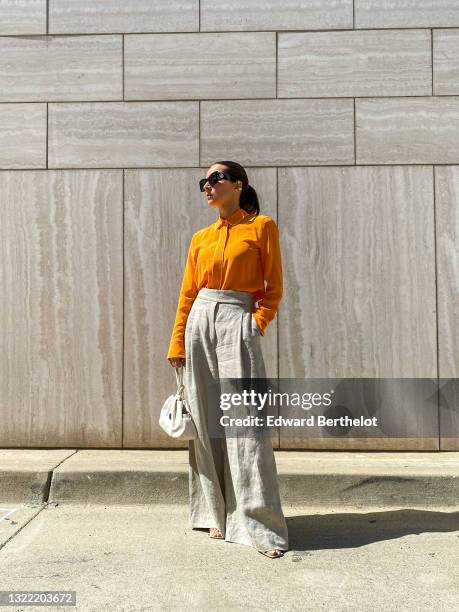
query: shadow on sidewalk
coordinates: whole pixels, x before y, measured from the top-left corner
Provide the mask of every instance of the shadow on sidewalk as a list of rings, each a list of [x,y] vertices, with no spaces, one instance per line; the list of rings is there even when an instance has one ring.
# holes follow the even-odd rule
[[[291,516],[286,516],[289,533],[289,544],[292,551],[306,551],[327,549],[354,548],[376,542],[400,538],[410,534],[453,532],[459,529],[459,512],[447,512],[410,509],[396,509],[398,510],[376,511],[363,513],[353,512],[348,513],[318,514]]]

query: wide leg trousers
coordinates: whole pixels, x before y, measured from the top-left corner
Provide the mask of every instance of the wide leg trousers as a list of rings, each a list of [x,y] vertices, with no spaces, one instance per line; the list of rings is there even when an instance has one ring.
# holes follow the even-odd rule
[[[260,344],[261,336],[253,317],[254,304],[252,295],[247,292],[204,288],[199,291],[188,316],[185,333],[186,362],[184,375],[185,391],[198,433],[198,438],[189,442],[189,493],[190,497],[189,518],[191,528],[219,528],[226,541],[252,546],[261,552],[274,548],[288,550],[288,531],[280,500],[277,469],[270,435],[212,437],[208,430],[208,411],[220,411],[220,378],[266,378],[266,371]]]

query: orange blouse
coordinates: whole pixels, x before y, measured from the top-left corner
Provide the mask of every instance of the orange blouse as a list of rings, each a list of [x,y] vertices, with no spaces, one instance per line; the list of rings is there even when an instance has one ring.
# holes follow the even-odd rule
[[[214,223],[196,232],[191,239],[167,358],[185,357],[184,335],[187,318],[195,298],[201,288],[227,289],[251,292],[258,306],[252,314],[262,335],[270,321],[275,318],[283,293],[283,277],[278,227],[272,218],[262,214],[256,215],[239,208],[226,219],[220,218]]]

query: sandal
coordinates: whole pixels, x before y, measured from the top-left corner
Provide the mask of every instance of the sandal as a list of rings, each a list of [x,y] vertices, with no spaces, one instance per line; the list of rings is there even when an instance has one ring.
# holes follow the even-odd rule
[[[272,559],[279,558],[284,556],[284,551],[280,550],[282,549],[270,549],[266,551],[260,551],[262,550],[257,551],[259,552],[265,556]]]
[[[210,528],[209,531],[209,537],[213,539],[224,539],[223,536],[218,528]],[[211,534],[213,533],[214,535]]]

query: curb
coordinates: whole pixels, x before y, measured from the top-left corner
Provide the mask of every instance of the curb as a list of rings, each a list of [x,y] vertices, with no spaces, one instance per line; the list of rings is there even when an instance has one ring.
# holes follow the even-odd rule
[[[108,504],[122,505],[159,503],[180,504],[188,503],[188,450],[152,450],[0,449],[0,502],[5,503],[37,504],[42,503]],[[275,451],[282,502],[291,505],[318,507],[325,506],[354,507],[400,507],[421,508],[441,506],[459,510],[459,452]]]

